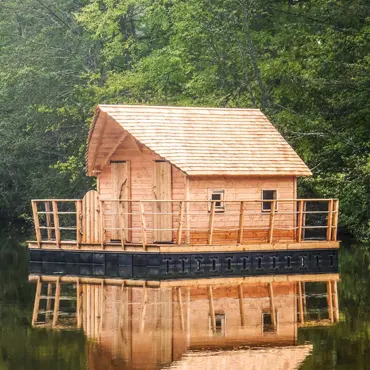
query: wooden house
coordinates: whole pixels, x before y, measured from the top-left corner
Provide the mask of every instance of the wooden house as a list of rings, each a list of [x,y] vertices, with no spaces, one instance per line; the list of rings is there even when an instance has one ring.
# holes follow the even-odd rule
[[[272,249],[337,248],[338,199],[297,199],[297,177],[312,175],[310,170],[259,109],[243,109],[109,105],[98,105],[88,136],[86,157],[87,173],[97,179],[96,191],[89,192],[83,200],[34,200],[33,205],[37,241],[30,243],[30,247],[53,248],[93,248],[135,250],[181,252],[195,245],[197,251],[219,250],[224,251]],[[65,221],[69,215],[76,215],[75,219]]]

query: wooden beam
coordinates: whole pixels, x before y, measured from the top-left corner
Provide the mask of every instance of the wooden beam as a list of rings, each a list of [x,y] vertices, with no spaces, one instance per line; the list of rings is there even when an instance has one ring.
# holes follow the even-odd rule
[[[128,132],[124,132],[118,139],[118,140],[105,157],[99,167],[100,170],[102,170],[108,162],[119,146],[123,141],[129,134]]]
[[[147,242],[147,236],[145,218],[145,211],[144,204],[141,200],[140,203],[140,217],[142,233],[142,245],[145,251],[146,248]]]
[[[61,285],[60,278],[58,278],[58,279],[56,282],[55,294],[54,303],[54,309],[53,318],[52,327],[56,327],[57,323],[58,323],[59,309],[60,301],[60,297]]]
[[[212,243],[213,232],[214,226],[215,205],[215,201],[212,201],[211,206],[209,218],[208,238],[208,245],[211,245]]]
[[[334,202],[333,204],[333,199],[330,199],[328,202],[328,206],[327,223],[327,232],[326,239],[327,241],[331,241],[332,226],[333,212],[333,208]]]
[[[36,291],[35,296],[33,313],[32,318],[32,323],[31,321],[32,326],[36,324],[38,316],[40,299],[41,294],[41,290],[42,284],[40,277],[39,277],[37,281]]]
[[[331,280],[327,281],[327,296],[328,306],[329,320],[332,322],[334,322],[333,308],[332,289]]]
[[[77,324],[77,328],[81,328],[82,324],[82,319],[81,314],[82,314],[81,310],[82,306],[82,292],[81,285],[79,279],[77,279],[76,288],[76,310]]]
[[[104,119],[100,133],[98,137],[96,148],[94,152],[92,160],[91,171],[92,171],[96,170],[95,166],[99,151],[101,145],[103,140],[104,134],[107,124],[107,122],[108,118],[106,113],[104,113]]]
[[[245,201],[241,201],[240,203],[240,207],[239,224],[239,231],[238,240],[238,244],[242,244],[243,242],[244,221],[245,207]]]
[[[332,285],[333,301],[334,317],[334,321],[337,322],[339,321],[339,311],[338,294],[337,285],[337,281],[332,281]]]
[[[268,286],[270,302],[270,308],[272,323],[274,330],[275,332],[277,328],[276,316],[275,305],[273,288],[273,284],[269,282]]]
[[[60,248],[61,237],[60,234],[60,229],[59,218],[57,201],[55,200],[52,201],[53,214],[55,231],[55,235],[57,247]]]
[[[49,322],[50,318],[51,303],[52,299],[51,297],[52,295],[52,284],[50,283],[48,283],[47,288],[47,292],[46,307],[46,311],[45,318],[46,322]]]
[[[302,286],[301,281],[298,281],[298,304],[299,322],[302,324],[304,324],[304,316],[303,303]]]
[[[241,326],[243,326],[243,328],[246,324],[245,315],[244,298],[243,286],[241,283],[238,287],[239,302],[239,306],[241,321]]]
[[[145,282],[142,289],[142,308],[140,324],[140,333],[143,333],[145,328],[145,319],[147,306],[148,298],[147,288]]]
[[[106,248],[105,247],[105,243],[104,245],[105,239],[105,227],[104,210],[104,201],[100,201],[100,215],[99,213],[100,219],[100,240],[102,249]]]
[[[180,324],[180,328],[182,332],[183,330],[184,332],[185,328],[184,312],[183,307],[182,296],[181,287],[177,287],[179,288],[176,288],[178,304],[179,306]]]
[[[338,226],[339,208],[339,200],[335,199],[337,200],[334,200],[333,219],[332,224],[333,229],[332,232],[332,239],[333,241],[337,241],[337,232]]]
[[[269,230],[268,241],[271,245],[273,242],[273,238],[274,224],[275,212],[276,204],[276,200],[273,200],[271,203],[271,210],[269,222]]]
[[[216,324],[215,313],[213,297],[213,288],[210,286],[208,286],[208,291],[209,307],[211,323],[211,326],[212,332],[215,332],[216,328]]]
[[[302,240],[302,233],[303,219],[303,215],[304,201],[300,200],[298,203],[298,222],[297,241],[299,244]]]
[[[177,244],[180,245],[181,245],[182,236],[183,220],[185,205],[184,201],[181,201],[180,203],[179,216],[178,225],[177,240]]]
[[[39,217],[38,215],[37,204],[36,200],[31,202],[32,206],[33,216],[35,228],[36,238],[38,246],[41,247],[41,240],[42,242],[40,227]]]
[[[47,230],[47,235],[48,241],[52,240],[52,235],[51,220],[51,216],[50,211],[51,213],[50,203],[51,202],[47,201],[45,203],[45,211],[46,221],[46,225],[48,229]]]
[[[82,235],[82,200],[79,200],[75,202],[76,214],[76,235],[77,247],[79,248],[81,243]]]

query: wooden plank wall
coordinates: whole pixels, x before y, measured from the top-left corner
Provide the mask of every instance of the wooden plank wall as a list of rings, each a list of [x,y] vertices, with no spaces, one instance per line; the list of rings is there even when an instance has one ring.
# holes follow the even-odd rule
[[[213,190],[225,190],[225,213],[215,213],[213,226],[214,230],[213,240],[213,244],[222,244],[235,243],[238,238],[240,203],[227,203],[227,201],[250,200],[262,199],[262,189],[267,190],[277,190],[278,198],[283,199],[292,199],[296,191],[296,183],[294,177],[244,177],[238,177],[190,177],[189,198],[193,200],[209,200],[209,193]],[[261,212],[261,203],[257,203],[251,204],[246,202],[244,218],[244,229],[243,238],[244,242],[266,242],[268,238],[268,229],[270,218],[270,213],[266,212]],[[203,203],[192,203],[190,206],[190,213],[199,213],[199,215],[190,215],[190,227],[202,229],[197,232],[191,231],[191,243],[198,244],[207,244],[207,240],[209,224],[208,210],[209,204]],[[283,204],[278,204],[278,210],[275,215],[274,222],[275,228],[289,228],[295,226],[295,216],[292,214],[282,214],[285,212],[292,212],[296,209],[292,202]],[[292,241],[294,238],[294,230],[274,230],[274,241]],[[254,227],[258,230],[247,230],[248,227]],[[226,229],[231,230],[220,232],[216,229]],[[250,212],[256,212],[252,215],[248,214]]]
[[[153,193],[154,177],[154,167],[157,160],[163,159],[145,148],[141,152],[136,149],[127,149],[125,140],[119,147],[110,160],[115,161],[123,160],[130,161],[131,169],[131,199],[136,200],[152,200],[156,197]],[[109,162],[103,169],[98,178],[100,199],[112,199],[112,167]],[[185,175],[175,167],[171,165],[172,179],[172,199],[176,200],[180,200],[184,199],[185,187]],[[142,242],[141,223],[139,214],[140,212],[139,203],[133,203],[131,208],[132,216],[132,226],[135,230],[132,231],[132,242],[137,243]],[[153,218],[151,214],[153,211],[153,203],[145,203],[145,212],[149,214],[145,217],[146,226],[148,230],[153,228]],[[176,228],[178,224],[179,202],[173,205],[174,216],[173,217],[173,227]],[[105,227],[114,227],[112,216],[106,214],[105,219]],[[105,213],[112,213],[112,204],[105,201]],[[154,241],[153,231],[147,230],[147,237],[149,241]],[[111,231],[106,231],[106,240],[110,240],[112,237]]]

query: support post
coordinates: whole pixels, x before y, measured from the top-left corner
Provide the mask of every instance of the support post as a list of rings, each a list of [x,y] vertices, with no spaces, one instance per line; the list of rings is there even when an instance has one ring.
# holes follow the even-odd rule
[[[270,302],[270,307],[272,323],[274,330],[275,332],[277,328],[276,316],[275,307],[274,295],[273,290],[273,285],[272,283],[268,283],[269,294]]]
[[[100,219],[100,240],[102,249],[104,249],[105,231],[104,214],[104,201],[101,200],[100,203],[100,215],[99,213]]]
[[[41,249],[41,240],[42,242],[40,227],[38,212],[37,207],[37,203],[36,201],[32,201],[32,208],[34,221],[36,237],[37,243],[39,248],[40,247]]]
[[[81,316],[82,298],[82,293],[80,281],[81,280],[77,279],[76,288],[76,310],[77,324],[77,328],[81,328],[82,324]]]
[[[40,299],[42,283],[41,284],[41,279],[42,278],[38,277],[36,289],[34,305],[33,313],[32,318],[32,323],[31,321],[32,326],[36,324],[38,316]]]
[[[299,318],[299,322],[302,324],[304,324],[304,316],[303,303],[302,286],[301,282],[299,280],[298,283],[298,300]]]
[[[124,250],[125,248],[126,233],[125,230],[125,217],[123,213],[123,201],[118,201],[118,207],[117,207],[119,215],[120,234],[121,244],[122,249]]]
[[[184,313],[183,309],[182,294],[181,287],[179,287],[175,290],[177,290],[177,298],[179,306],[180,323],[180,327],[181,331],[184,331],[185,329]]]
[[[215,206],[215,201],[212,201],[211,206],[209,220],[208,238],[208,244],[211,245],[212,243],[213,234],[214,224]]]
[[[81,200],[77,200],[75,203],[76,213],[76,237],[77,247],[80,248],[82,234],[82,202]]]
[[[238,244],[242,244],[243,242],[244,221],[245,205],[245,201],[241,201],[240,206],[239,224],[239,231],[238,240]]]
[[[333,311],[332,288],[331,281],[327,281],[327,295],[328,307],[329,319],[333,324],[334,320]]]
[[[51,300],[52,290],[52,284],[50,283],[48,283],[47,288],[47,294],[46,305],[46,309],[45,318],[46,322],[49,322],[50,318],[51,303],[52,299]]]
[[[53,320],[52,327],[55,328],[58,322],[59,311],[60,299],[60,292],[61,290],[60,279],[59,277],[56,283],[55,295],[54,306]]]
[[[338,225],[339,207],[339,200],[335,198],[334,203],[333,215],[332,228],[333,228],[332,233],[332,239],[333,241],[337,241],[337,233]]]
[[[332,226],[333,210],[333,199],[330,199],[328,202],[328,206],[327,223],[327,232],[326,239],[327,241],[331,241]]]
[[[140,216],[142,232],[142,241],[143,249],[146,250],[147,240],[147,236],[145,218],[145,209],[144,204],[141,200],[140,202]]]
[[[332,285],[333,301],[334,317],[334,321],[337,322],[339,321],[339,309],[338,298],[337,281],[332,281]]]
[[[178,245],[181,245],[182,236],[183,220],[185,205],[184,201],[181,201],[180,203],[179,216],[178,225],[177,242]]]
[[[51,219],[51,216],[50,211],[51,213],[50,205],[49,201],[46,201],[45,204],[45,214],[46,218],[47,234],[48,241],[51,241],[52,239]]]
[[[277,200],[272,200],[274,201],[271,201],[271,210],[269,222],[269,232],[268,241],[271,245],[273,242],[274,222],[275,215],[276,201]]]
[[[60,248],[61,244],[60,230],[59,219],[58,208],[57,201],[53,200],[52,203],[53,212],[54,222],[55,231],[56,243],[59,248]]]
[[[216,330],[216,323],[215,314],[213,297],[213,293],[212,286],[209,286],[208,289],[209,306],[210,316],[211,322],[212,332],[215,332]]]
[[[239,305],[241,321],[241,326],[243,326],[243,328],[246,324],[245,315],[244,298],[243,286],[241,283],[238,287],[239,301]]]
[[[143,333],[145,328],[145,319],[147,304],[147,299],[148,301],[147,294],[147,288],[145,284],[144,284],[143,288],[142,307],[141,317],[140,324],[140,333]]]
[[[304,201],[302,200],[300,200],[298,204],[298,224],[297,241],[299,244],[302,240],[302,231],[303,221],[303,217]]]

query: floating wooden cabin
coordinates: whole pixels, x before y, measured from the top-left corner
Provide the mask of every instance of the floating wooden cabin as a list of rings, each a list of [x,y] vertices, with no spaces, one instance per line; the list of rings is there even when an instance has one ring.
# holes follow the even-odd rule
[[[32,201],[36,235],[36,240],[29,243],[30,248],[135,251],[179,253],[217,251],[227,251],[337,248],[338,199],[297,199],[297,177],[312,175],[310,170],[259,109],[241,109],[104,105],[98,105],[88,136],[86,159],[88,175],[97,178],[97,189],[86,194],[85,199],[45,199]]]
[[[332,325],[339,320],[337,285],[339,274],[310,274],[312,275],[251,277],[224,279],[207,279],[170,281],[148,281],[31,275],[30,280],[37,283],[34,311],[32,322],[33,327],[71,328],[81,328],[89,339],[97,344],[94,349],[90,347],[88,361],[94,369],[107,369],[122,368],[155,370],[170,366],[177,369],[207,368],[206,364],[214,364],[208,368],[229,369],[230,363],[215,366],[221,359],[232,361],[233,369],[244,369],[247,363],[253,368],[270,369],[272,360],[278,369],[296,369],[303,353],[309,354],[311,346],[298,346],[298,327]],[[205,356],[212,354],[217,359],[216,363]],[[195,351],[201,350],[201,356],[197,359]],[[62,315],[64,311],[69,315],[69,319]]]

